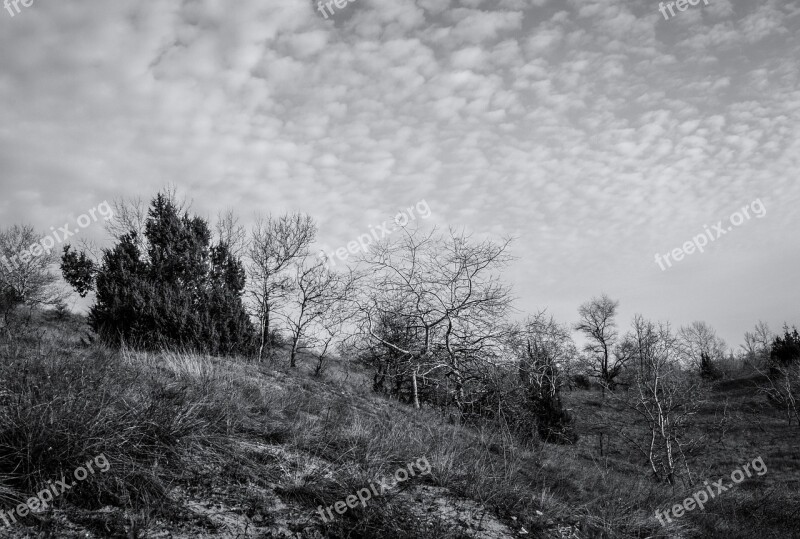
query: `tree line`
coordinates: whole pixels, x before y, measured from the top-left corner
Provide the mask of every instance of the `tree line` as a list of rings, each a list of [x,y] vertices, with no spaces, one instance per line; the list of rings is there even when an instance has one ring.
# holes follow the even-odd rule
[[[487,418],[550,442],[569,443],[576,439],[573,417],[563,404],[563,391],[594,387],[641,419],[636,425],[620,425],[619,432],[645,459],[657,479],[672,483],[701,441],[687,436],[692,418],[711,382],[742,370],[746,364],[763,377],[762,392],[800,425],[797,401],[800,373],[800,339],[795,328],[775,336],[763,322],[745,336],[745,344],[735,356],[707,323],[695,322],[677,330],[637,315],[623,334],[617,323],[619,302],[603,294],[579,306],[576,323],[560,323],[545,311],[514,320],[512,289],[501,277],[510,260],[510,240],[479,240],[453,228],[443,231],[409,226],[371,246],[347,271],[334,271],[312,252],[318,229],[312,218],[299,213],[259,217],[248,230],[231,210],[219,215],[213,228],[206,219],[193,215],[173,191],[165,191],[146,204],[140,200],[116,201],[113,221],[106,224],[114,243],[107,248],[65,246],[60,258],[50,252],[22,267],[0,269],[0,305],[7,334],[19,313],[42,305],[63,308],[66,293],[52,267],[59,264],[62,278],[81,296],[94,295],[87,322],[100,339],[109,345],[156,349],[179,348],[219,355],[250,356],[260,361],[275,361],[278,349],[285,350],[291,368],[309,351],[319,375],[333,353],[370,368],[373,390],[417,407],[432,406],[455,410],[461,418]],[[14,227],[0,233],[0,255],[36,241],[32,227]],[[572,332],[581,333],[586,344],[578,348]]]

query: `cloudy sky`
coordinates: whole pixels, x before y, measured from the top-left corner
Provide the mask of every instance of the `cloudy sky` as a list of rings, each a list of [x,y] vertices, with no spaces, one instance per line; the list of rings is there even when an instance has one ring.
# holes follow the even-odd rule
[[[329,9],[308,0],[34,0],[30,7],[0,9],[0,226],[27,221],[44,230],[60,226],[106,199],[140,195],[148,198],[170,181],[193,200],[193,209],[206,216],[231,207],[248,223],[255,212],[305,211],[319,220],[321,246],[335,249],[423,199],[432,211],[426,225],[459,226],[480,236],[516,236],[511,252],[518,258],[505,275],[514,286],[521,312],[547,307],[562,321],[574,321],[578,304],[604,291],[621,302],[621,323],[626,326],[634,312],[680,325],[699,319],[711,323],[734,348],[760,318],[777,330],[783,322],[798,323],[800,168],[800,3],[795,0],[707,0],[665,19],[654,0],[355,0]],[[655,260],[721,222],[726,234],[663,270]],[[759,199],[766,211],[730,229],[729,215]],[[91,226],[80,234],[100,234]]]

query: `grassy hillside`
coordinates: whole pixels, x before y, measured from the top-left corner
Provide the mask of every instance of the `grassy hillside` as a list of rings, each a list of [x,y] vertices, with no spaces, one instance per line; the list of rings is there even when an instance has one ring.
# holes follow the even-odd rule
[[[713,389],[710,402],[700,410],[700,430],[710,432],[705,454],[697,461],[698,486],[673,491],[648,479],[644,463],[614,433],[614,423],[625,419],[625,411],[592,390],[564,394],[581,436],[575,445],[561,446],[516,440],[494,424],[462,425],[446,412],[429,409],[418,411],[370,393],[371,375],[344,360],[332,362],[320,378],[312,376],[312,358],[301,358],[299,369],[288,369],[281,358],[272,365],[170,352],[159,354],[110,350],[88,342],[80,317],[57,320],[42,314],[33,333],[0,346],[0,510],[9,510],[102,454],[108,461],[108,471],[97,470],[54,498],[47,509],[18,519],[14,526],[5,526],[0,515],[0,537],[346,537],[350,538],[665,537],[774,538],[800,537],[800,428],[792,427],[752,389],[754,380],[723,381]],[[708,504],[662,528],[653,513],[672,504],[760,455],[769,472],[748,479]],[[324,520],[319,512],[379,482],[422,462],[429,463],[429,474],[418,473],[359,504]],[[717,428],[721,417],[728,417],[724,429]]]

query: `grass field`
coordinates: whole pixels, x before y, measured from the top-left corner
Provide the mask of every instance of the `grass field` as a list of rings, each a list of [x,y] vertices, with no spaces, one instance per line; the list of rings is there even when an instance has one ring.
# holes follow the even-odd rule
[[[372,394],[370,374],[343,360],[332,361],[321,377],[313,377],[313,358],[301,357],[300,368],[291,371],[280,357],[272,365],[170,352],[150,353],[115,351],[82,340],[84,322],[78,316],[59,321],[43,315],[38,322],[39,333],[0,346],[0,510],[9,510],[101,453],[109,460],[109,471],[95,474],[55,499],[46,511],[25,517],[9,528],[0,519],[0,537],[332,537],[367,538],[644,537],[775,538],[800,537],[800,428],[792,426],[755,391],[753,377],[717,382],[697,417],[697,433],[709,436],[694,462],[695,485],[673,489],[651,481],[644,462],[615,433],[616,426],[629,420],[624,409],[594,390],[566,392],[563,399],[575,418],[580,439],[572,446],[519,441],[493,423],[465,425],[441,410],[412,408]],[[700,488],[705,480],[717,480],[760,455],[768,470],[763,476],[754,476],[663,528],[654,511],[672,506]],[[416,476],[324,523],[317,512],[423,457],[430,463],[431,474]]]

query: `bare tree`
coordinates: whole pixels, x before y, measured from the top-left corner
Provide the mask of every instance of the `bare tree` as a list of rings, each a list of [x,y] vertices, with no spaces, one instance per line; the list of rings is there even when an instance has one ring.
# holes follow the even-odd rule
[[[658,480],[674,485],[676,480],[685,473],[691,483],[691,472],[687,459],[702,445],[703,438],[689,436],[692,419],[701,403],[702,390],[699,381],[681,370],[680,361],[680,343],[667,324],[655,324],[638,315],[634,319],[632,331],[625,337],[626,346],[631,350],[635,363],[634,391],[624,396],[613,396],[633,412],[636,419],[633,424],[624,419],[618,427],[619,434],[645,458],[654,477]]]
[[[759,392],[767,397],[768,402],[774,407],[782,409],[786,415],[788,426],[791,426],[794,417],[800,427],[800,363],[784,365],[775,364],[769,369],[763,369],[754,364],[755,371],[759,373],[766,382],[759,387]]]
[[[742,347],[750,360],[759,367],[765,367],[769,361],[771,346],[775,336],[766,323],[760,320],[756,325],[753,332],[746,332],[744,336],[745,343]]]
[[[572,433],[569,427],[572,418],[563,407],[561,399],[561,389],[565,384],[565,373],[568,364],[572,362],[577,355],[577,351],[567,326],[558,324],[552,316],[548,317],[544,310],[527,318],[520,328],[515,331],[511,341],[512,346],[519,358],[519,376],[525,390],[527,404],[533,412],[536,419],[539,436],[546,441],[571,441]]]
[[[398,353],[409,369],[414,405],[419,408],[419,381],[437,371],[453,384],[450,394],[461,411],[474,404],[467,394],[467,385],[481,385],[483,378],[481,366],[498,358],[509,328],[503,323],[511,301],[509,288],[502,283],[496,273],[511,258],[505,253],[510,239],[497,243],[487,240],[474,243],[470,237],[451,229],[446,236],[435,231],[424,233],[418,228],[405,228],[400,235],[376,244],[364,258],[369,277],[360,306],[362,328],[368,339]],[[403,326],[404,342],[392,341],[380,332],[381,322],[392,319]]]
[[[578,356],[577,349],[567,326],[557,323],[555,319],[543,310],[527,318],[516,332],[516,349],[522,347],[524,352],[523,356],[528,360],[532,358],[542,359],[546,364],[553,366],[547,369],[558,373],[558,380],[550,381],[554,386],[559,388],[566,385],[565,373],[569,371],[568,365]],[[530,367],[530,361],[522,361],[526,368]]]
[[[137,196],[129,198],[122,197],[112,201],[113,211],[113,218],[105,222],[105,230],[118,244],[124,236],[133,236],[135,244],[142,255],[146,258],[148,248],[145,233],[149,216],[150,202]],[[184,197],[179,200],[177,185],[171,184],[166,186],[161,193],[166,197],[168,201],[176,207],[176,211],[179,215],[188,211],[192,204]],[[95,261],[101,260],[102,255],[95,245],[84,245],[84,251],[88,251]]]
[[[31,309],[44,306],[55,306],[67,297],[67,293],[59,283],[59,276],[55,269],[58,259],[57,253],[51,249],[44,248],[40,243],[42,235],[36,233],[34,227],[14,225],[9,228],[0,230],[0,311],[4,327],[8,333],[13,313],[20,307],[27,307]]]
[[[112,203],[114,210],[114,219],[107,221],[105,225],[106,230],[112,238],[118,242],[125,236],[134,233],[136,238],[136,244],[141,253],[147,250],[144,248],[146,221],[147,223],[149,203],[140,197],[126,199],[126,198],[115,199]]]
[[[680,328],[678,333],[680,341],[682,356],[690,365],[694,366],[702,377],[713,377],[716,371],[714,364],[722,360],[725,356],[726,344],[706,322],[696,321],[689,325]]]
[[[369,326],[363,324],[363,318],[357,321],[354,333],[347,337],[342,347],[343,351],[360,363],[373,370],[373,391],[394,396],[402,396],[405,384],[419,367],[412,362],[413,354],[409,353],[417,340],[416,330],[412,326],[412,322],[392,313],[404,311],[397,308],[374,315],[367,313],[365,317],[372,320]],[[419,403],[418,393],[414,392],[411,399]]]
[[[312,341],[316,348],[316,355],[317,363],[315,367],[315,375],[320,375],[326,361],[333,350],[336,342],[341,346],[347,338],[346,325],[350,323],[358,312],[353,301],[358,285],[358,275],[351,271],[347,274],[340,276],[326,303],[326,307],[319,319],[315,321],[312,331]],[[310,338],[306,334],[306,339]]]
[[[297,354],[301,348],[313,348],[319,341],[322,345],[321,354],[325,355],[331,342],[336,336],[334,332],[339,322],[343,322],[341,315],[334,312],[343,309],[344,303],[352,294],[355,283],[352,273],[345,275],[330,270],[323,261],[314,260],[310,264],[307,259],[297,259],[294,265],[294,274],[289,287],[289,299],[285,309],[281,314],[288,326],[291,336],[290,367],[295,367]],[[311,331],[316,328],[322,332],[316,334]],[[300,345],[302,339],[307,343],[303,346]]]
[[[600,380],[605,395],[605,388],[613,388],[615,378],[620,374],[628,358],[624,353],[614,354],[614,350],[618,336],[615,319],[619,302],[612,300],[604,294],[583,304],[579,308],[580,319],[575,328],[586,336],[588,341],[584,349],[588,355],[590,372]]]
[[[320,375],[330,355],[334,348],[333,344],[336,339],[342,336],[344,332],[344,325],[348,319],[347,314],[342,311],[334,308],[327,316],[322,316],[318,324],[319,328],[316,340],[319,344],[319,348],[316,355],[317,363],[314,369],[314,374],[318,376]]]
[[[231,208],[226,210],[219,212],[216,224],[216,230],[218,241],[227,245],[229,251],[234,257],[239,258],[245,253],[248,246],[248,235],[247,230],[244,226],[240,224],[239,218]]]
[[[305,258],[317,232],[316,225],[310,217],[303,214],[283,214],[277,217],[258,218],[251,232],[248,254],[248,296],[254,305],[255,312],[259,325],[259,345],[258,360],[262,361],[265,345],[268,357],[272,358],[271,342],[269,338],[273,315],[283,302],[289,289],[290,277],[287,271],[293,261]]]

